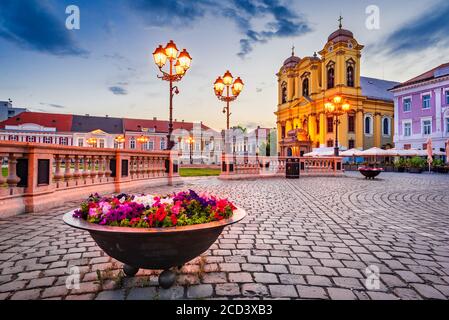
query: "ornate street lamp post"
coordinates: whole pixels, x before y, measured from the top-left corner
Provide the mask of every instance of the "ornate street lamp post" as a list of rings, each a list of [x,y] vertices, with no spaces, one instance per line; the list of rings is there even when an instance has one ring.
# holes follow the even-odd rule
[[[227,117],[227,125],[226,127],[228,131],[230,127],[230,102],[235,101],[243,89],[244,85],[242,80],[239,77],[234,81],[232,74],[228,70],[222,77],[218,77],[214,84],[214,90],[217,97],[220,101],[226,102],[226,106],[223,110]],[[224,96],[223,94],[226,87],[226,92]],[[232,92],[232,96],[230,93],[230,88]]]
[[[172,40],[164,47],[161,45],[154,51],[153,56],[155,64],[157,65],[162,74],[163,75],[158,75],[158,78],[169,82],[169,122],[168,135],[167,150],[171,150],[173,146],[173,142],[171,141],[171,137],[173,130],[173,98],[175,94],[179,94],[179,90],[177,86],[173,86],[173,82],[179,82],[184,76],[190,67],[192,59],[186,49],[181,52],[180,53],[174,42]],[[163,68],[168,59],[169,63],[169,71],[165,72]]]
[[[187,140],[187,143],[189,143],[190,159],[190,164],[193,164],[193,145],[195,141],[193,137],[190,136]]]
[[[330,101],[326,102],[324,106],[326,114],[330,115],[334,118],[335,130],[334,154],[337,158],[339,155],[339,148],[338,133],[338,129],[340,122],[339,117],[344,114],[350,111],[351,105],[347,101],[343,101],[343,98],[340,96],[336,96]]]

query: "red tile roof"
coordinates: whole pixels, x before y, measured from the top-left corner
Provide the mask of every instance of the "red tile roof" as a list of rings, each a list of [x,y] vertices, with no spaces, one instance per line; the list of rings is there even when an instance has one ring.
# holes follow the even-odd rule
[[[439,69],[447,68],[449,67],[449,63],[445,63],[422,74],[418,76],[404,82],[396,86],[395,88],[398,88],[409,85],[430,80],[435,78],[435,72]]]
[[[164,120],[157,120],[135,119],[126,119],[125,117],[124,122],[125,131],[129,131],[138,132],[142,131],[142,128],[149,129],[155,128],[155,132],[162,133],[168,133],[168,121]],[[180,129],[184,129],[190,132],[193,128],[193,122],[178,122],[173,123],[173,130]],[[211,129],[203,124],[200,125],[203,130]]]
[[[57,131],[62,132],[70,132],[72,124],[72,115],[66,114],[40,113],[38,112],[23,112],[18,115],[4,121],[0,123],[0,129],[4,129],[7,124],[12,126],[17,125],[21,125],[29,123],[37,124],[45,127],[56,128]]]

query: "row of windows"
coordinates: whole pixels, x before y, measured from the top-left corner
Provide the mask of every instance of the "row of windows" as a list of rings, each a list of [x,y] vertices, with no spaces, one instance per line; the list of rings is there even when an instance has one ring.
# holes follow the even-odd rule
[[[52,143],[63,145],[68,145],[68,137],[51,137],[46,136],[42,137],[41,142],[47,144],[54,144]],[[38,140],[36,136],[25,136],[22,141],[32,143],[36,143]],[[9,135],[8,138],[9,141],[17,141],[17,143],[20,139],[18,135]]]
[[[153,141],[149,141],[143,145],[142,148],[145,150],[150,150],[148,151],[154,150],[154,143]],[[132,149],[136,149],[136,139],[132,138],[131,138],[129,142],[129,148]],[[166,146],[165,139],[161,139],[160,144],[160,148],[161,150],[165,150]]]
[[[429,94],[424,94],[421,99],[421,103],[422,109],[430,109],[431,107],[431,95]],[[412,109],[412,99],[409,97],[403,99],[403,112],[410,112]],[[445,92],[445,101],[446,105],[449,105],[449,90]]]
[[[354,149],[355,147],[355,140],[353,139],[349,139],[348,142],[348,149]],[[334,140],[330,139],[329,139],[326,144],[328,148],[334,147]]]
[[[370,114],[365,117],[364,130],[365,135],[373,135],[373,118]],[[382,121],[382,134],[385,136],[391,136],[391,118],[384,117]],[[348,133],[355,133],[355,115],[348,115]],[[326,125],[327,129],[327,133],[333,133],[335,125],[334,118],[328,116]],[[320,135],[320,123],[318,118],[316,124],[316,133]],[[286,130],[284,125],[281,128],[282,133],[282,137],[286,137]]]
[[[347,61],[346,74],[346,85],[349,87],[355,87],[355,63],[351,60]],[[328,64],[327,75],[327,89],[331,89],[335,87],[335,65],[332,61]],[[302,82],[302,96],[308,97],[310,93],[309,87],[310,83],[309,78],[305,78]],[[287,83],[283,82],[281,90],[281,104],[287,103]]]
[[[431,135],[433,131],[432,128],[432,120],[430,119],[424,119],[422,120],[421,121],[421,133],[424,135]],[[407,121],[403,123],[403,133],[404,137],[411,137],[412,135],[412,123],[411,121]],[[449,135],[449,118],[446,118],[445,123],[445,133]]]

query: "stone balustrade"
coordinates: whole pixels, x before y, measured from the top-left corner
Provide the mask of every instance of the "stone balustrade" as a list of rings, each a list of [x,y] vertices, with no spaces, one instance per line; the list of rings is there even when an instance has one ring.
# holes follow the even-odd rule
[[[142,187],[171,184],[179,180],[176,155],[167,151],[160,151],[154,152],[116,149],[90,148],[18,142],[0,141],[0,162],[3,174],[0,174],[0,216],[44,210],[53,206],[59,205],[71,199],[79,199],[95,192],[102,194],[123,192],[127,190],[137,190]]]
[[[285,177],[286,173],[286,167],[287,157],[274,157],[254,156],[240,157],[238,158],[231,155],[222,155],[222,171],[220,178],[225,180],[232,179],[259,178],[274,177]],[[301,157],[299,162],[300,164],[300,176],[318,176],[320,175],[334,176],[343,174],[342,158],[338,157],[314,158]]]

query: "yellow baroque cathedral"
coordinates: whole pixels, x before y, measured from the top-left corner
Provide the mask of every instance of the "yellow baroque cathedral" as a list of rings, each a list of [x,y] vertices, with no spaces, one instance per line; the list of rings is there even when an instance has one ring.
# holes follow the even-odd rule
[[[278,149],[281,156],[301,156],[315,148],[334,147],[335,139],[335,118],[326,113],[325,104],[330,101],[336,96],[342,97],[344,101],[350,104],[350,110],[339,117],[338,138],[339,146],[343,149],[349,149],[353,148],[366,149],[373,147],[386,148],[392,147],[394,130],[393,126],[394,108],[393,95],[388,90],[396,85],[396,82],[364,77],[360,76],[361,62],[361,53],[364,46],[358,43],[351,31],[343,29],[340,23],[340,28],[330,35],[327,42],[322,50],[310,57],[299,58],[292,52],[292,56],[286,60],[277,75],[279,88],[278,95],[277,123],[278,135]]]

